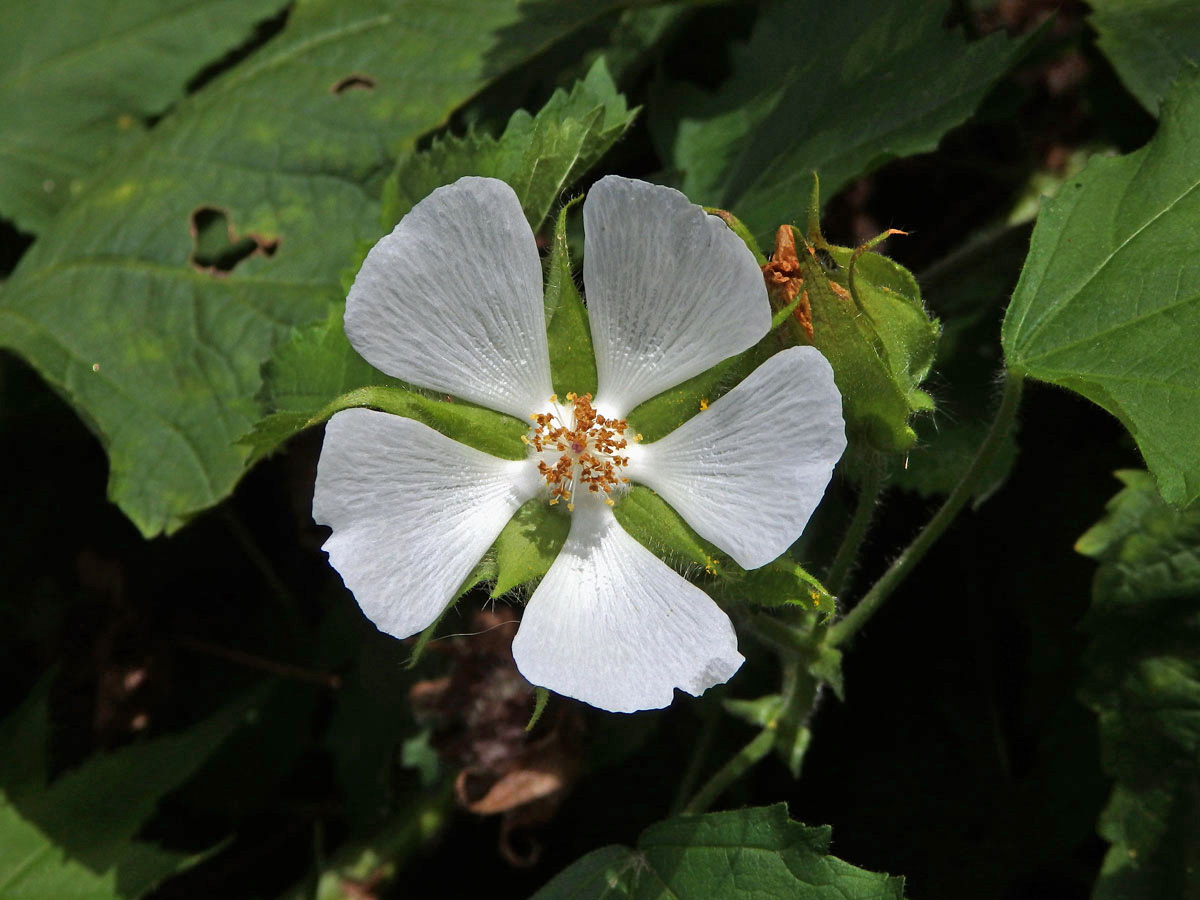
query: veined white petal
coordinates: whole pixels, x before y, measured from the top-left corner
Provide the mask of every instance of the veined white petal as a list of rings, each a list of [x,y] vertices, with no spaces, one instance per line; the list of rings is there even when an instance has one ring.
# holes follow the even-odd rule
[[[775,354],[725,395],[661,440],[638,446],[626,475],[654,489],[702,536],[732,556],[743,568],[757,568],[777,558],[798,538],[823,495],[835,465],[846,447],[841,401],[829,363],[815,347],[793,347]]]
[[[403,638],[422,630],[436,619],[520,505],[536,493],[540,477],[530,461],[504,461],[457,442],[416,421],[364,408],[340,411],[328,422],[317,474],[313,508],[314,520],[332,527],[333,535],[323,544],[329,558],[369,619],[383,632]]]
[[[369,253],[348,295],[344,326],[350,342],[361,355],[383,372],[418,386],[444,392],[523,418],[544,405],[552,392],[543,305],[542,272],[535,241],[513,189],[498,179],[466,177],[436,190],[418,204]]]
[[[625,712],[669,706],[676,686],[694,696],[730,678],[742,664],[734,628],[725,613],[700,589],[689,583],[622,529],[607,506],[589,497],[576,505],[568,540],[531,598],[512,646],[518,670],[532,683],[610,711]]]
[[[584,205],[585,241],[584,276],[587,304],[598,369],[597,400],[620,416],[647,399],[752,346],[769,331],[771,314],[761,271],[749,249],[719,218],[709,215],[674,189],[609,175],[591,187]]]

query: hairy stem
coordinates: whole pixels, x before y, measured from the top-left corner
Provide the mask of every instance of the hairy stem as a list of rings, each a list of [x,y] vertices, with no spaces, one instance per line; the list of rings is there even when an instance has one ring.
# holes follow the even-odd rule
[[[684,814],[702,814],[720,795],[727,787],[770,753],[776,738],[776,723],[772,722],[718,770],[684,808]]]
[[[857,557],[872,520],[877,502],[884,485],[884,471],[882,465],[871,465],[859,487],[854,513],[836,553],[824,583],[827,590],[835,596],[844,589],[847,577]]]
[[[1018,409],[1024,380],[1019,373],[1010,371],[1006,373],[1002,398],[988,433],[978,449],[967,471],[935,514],[862,599],[845,617],[831,627],[826,642],[836,647],[851,639],[878,610],[924,556],[966,504],[986,472],[997,450],[1010,429]]]

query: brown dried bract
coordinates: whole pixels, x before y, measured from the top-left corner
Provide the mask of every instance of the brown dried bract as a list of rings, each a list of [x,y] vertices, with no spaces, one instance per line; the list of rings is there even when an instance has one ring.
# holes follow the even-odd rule
[[[763,268],[764,279],[769,293],[780,308],[790,305],[799,294],[800,300],[795,309],[794,316],[809,340],[813,341],[813,330],[811,316],[811,308],[806,291],[803,291],[803,275],[796,249],[792,226],[783,225],[777,230],[775,248],[770,261]]]
[[[535,863],[540,849],[534,841],[526,852],[517,851],[512,839],[515,830],[541,825],[553,818],[561,801],[580,772],[582,719],[574,705],[553,701],[532,733],[524,730],[534,707],[534,690],[517,670],[510,654],[518,617],[513,610],[477,612],[471,622],[472,637],[455,638],[449,649],[456,661],[449,676],[417,683],[409,693],[416,714],[434,723],[432,744],[442,758],[461,769],[455,781],[455,794],[461,806],[480,815],[502,815],[499,843],[500,853],[516,867]]]

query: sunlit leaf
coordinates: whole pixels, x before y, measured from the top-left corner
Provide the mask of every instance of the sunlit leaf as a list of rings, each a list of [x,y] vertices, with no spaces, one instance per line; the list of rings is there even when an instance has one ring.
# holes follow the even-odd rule
[[[285,7],[283,0],[139,0],[115,3],[96,0],[6,0],[0,7],[0,180],[0,216],[11,218],[24,230],[37,233],[46,227],[57,211],[82,190],[82,183],[97,166],[141,137],[148,118],[162,114],[184,95],[185,86],[203,67],[250,37],[255,24]]]
[[[0,297],[0,344],[18,351],[94,428],[110,453],[110,495],[147,536],[177,528],[192,514],[225,498],[244,470],[250,450],[234,443],[257,422],[261,366],[294,326],[317,322],[343,294],[338,274],[363,244],[379,237],[377,190],[395,155],[495,78],[615,4],[600,0],[562,5],[424,0],[400,5],[378,0],[347,5],[338,0],[302,0],[293,7],[285,29],[245,61],[194,95],[97,177],[28,251]],[[222,216],[232,250],[230,271],[196,263],[193,231]]]
[[[1003,343],[1008,366],[1029,376],[1070,388],[1110,411],[1131,431],[1166,500],[1182,504],[1200,497],[1200,355],[1184,336],[1200,334],[1200,268],[1195,251],[1200,216],[1200,78],[1194,67],[1176,86],[1164,105],[1159,132],[1147,147],[1122,158],[1096,158],[1040,212],[1029,255],[1003,324]]]

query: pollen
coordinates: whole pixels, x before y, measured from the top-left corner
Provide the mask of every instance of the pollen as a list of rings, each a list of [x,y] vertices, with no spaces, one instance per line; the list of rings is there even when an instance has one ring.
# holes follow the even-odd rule
[[[615,503],[612,493],[629,483],[623,472],[630,458],[622,453],[628,446],[626,420],[607,417],[592,407],[592,394],[577,395],[573,392],[565,395],[569,406],[531,415],[532,429],[524,441],[538,460],[537,467],[546,484],[551,506],[565,501],[569,510],[574,510],[574,501],[579,493],[596,495],[611,506]]]

